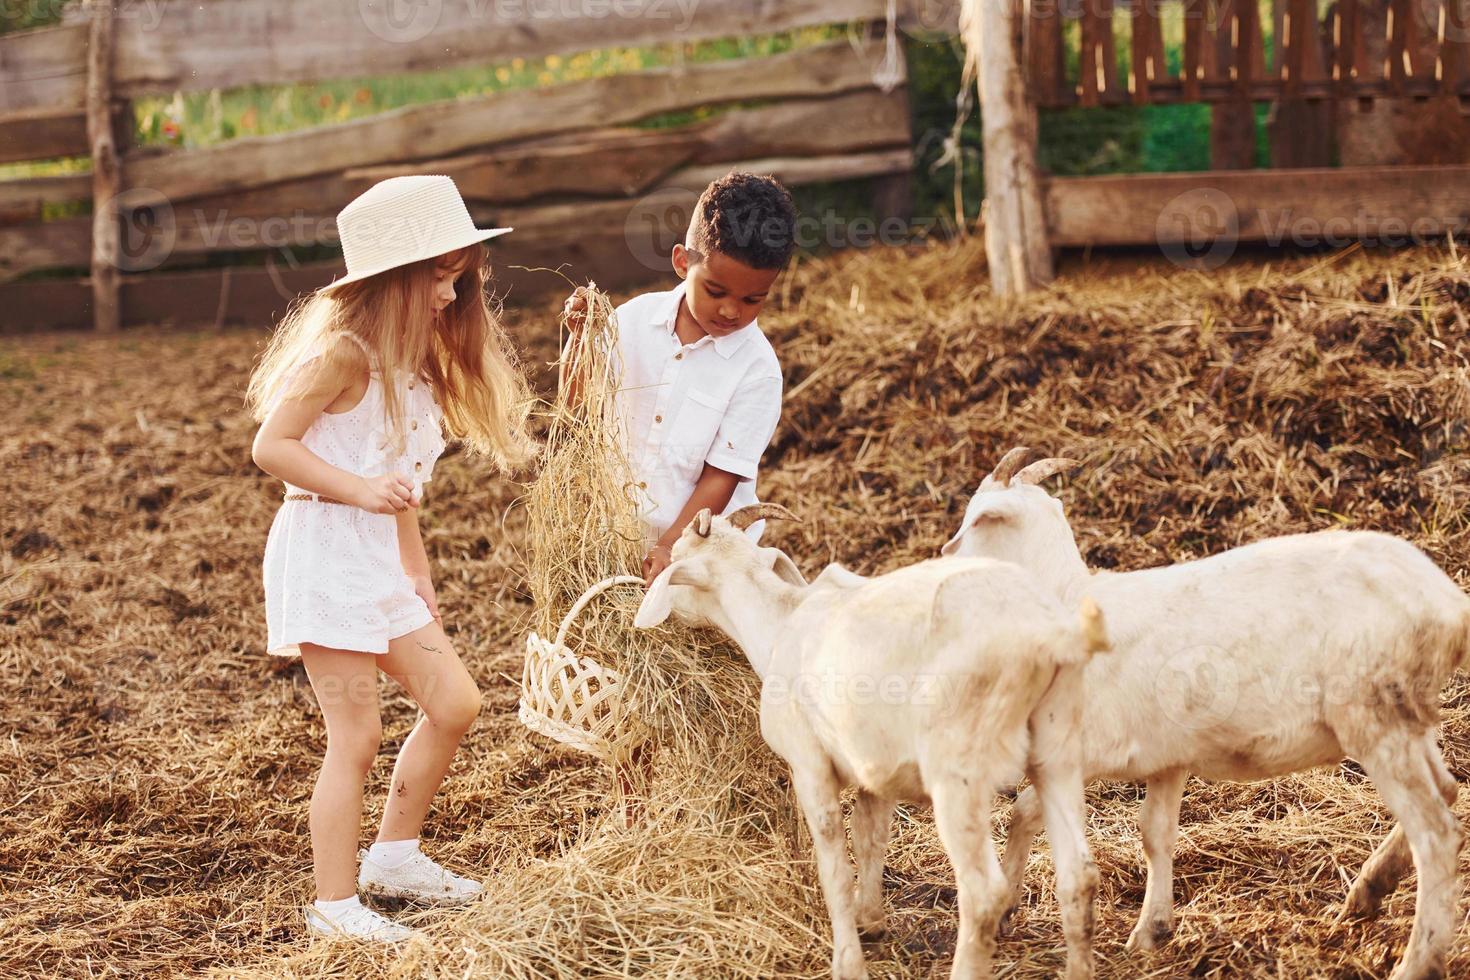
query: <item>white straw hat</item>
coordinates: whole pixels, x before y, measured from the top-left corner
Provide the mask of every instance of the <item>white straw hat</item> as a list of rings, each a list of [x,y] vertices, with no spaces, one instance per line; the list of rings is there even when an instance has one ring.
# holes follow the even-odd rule
[[[451,252],[511,232],[513,228],[477,229],[453,180],[446,175],[394,177],[377,183],[346,206],[337,216],[337,227],[347,266],[347,275],[325,287],[330,290],[396,268]]]

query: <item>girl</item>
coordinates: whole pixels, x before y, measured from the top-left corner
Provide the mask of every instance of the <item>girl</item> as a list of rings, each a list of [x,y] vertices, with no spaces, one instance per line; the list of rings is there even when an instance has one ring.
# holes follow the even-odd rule
[[[317,901],[304,912],[312,930],[392,941],[405,939],[413,932],[360,904],[357,892],[448,903],[471,900],[483,886],[444,869],[417,849],[421,825],[460,741],[480,710],[480,694],[444,631],[416,515],[423,488],[444,445],[440,421],[469,448],[510,469],[532,455],[524,425],[530,400],[485,295],[486,241],[511,229],[477,230],[451,178],[417,176],[385,180],[351,203],[337,219],[349,273],[296,307],[276,330],[250,382],[246,403],[260,426],[252,451],[254,462],[287,485],[266,544],[263,571],[270,653],[301,656],[327,726],[327,749],[309,809]],[[377,673],[380,669],[400,685],[423,711],[396,760],[381,826],[354,882],[354,858],[363,808],[363,783],[380,745]]]

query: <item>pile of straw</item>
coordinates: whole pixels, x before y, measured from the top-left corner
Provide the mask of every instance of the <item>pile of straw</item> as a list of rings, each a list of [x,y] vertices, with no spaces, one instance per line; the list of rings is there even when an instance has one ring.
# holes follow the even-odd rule
[[[528,734],[515,718],[525,634],[557,614],[532,599],[535,551],[523,489],[454,454],[437,466],[421,517],[447,627],[487,704],[425,826],[425,850],[459,871],[480,870],[491,886],[482,906],[411,916],[428,937],[402,954],[312,943],[302,932],[299,906],[311,896],[306,809],[325,737],[300,665],[265,659],[258,562],[281,487],[252,467],[240,395],[264,333],[146,333],[15,338],[0,343],[0,613],[0,889],[4,898],[3,976],[418,976],[821,976],[831,954],[805,836],[766,823],[794,820],[780,770],[753,738],[755,686],[719,688],[692,669],[749,671],[706,635],[697,654],[659,632],[626,646],[633,591],[613,593],[573,643],[646,651],[680,698],[724,690],[719,724],[685,711],[692,732],[660,737],[646,825],[625,830],[606,765]],[[1470,579],[1470,437],[1464,404],[1470,351],[1470,262],[1450,248],[1252,261],[1207,274],[1133,260],[1064,269],[1057,287],[1017,303],[991,297],[978,246],[877,250],[800,263],[761,318],[787,370],[784,419],[762,469],[760,495],[800,512],[805,522],[767,530],[810,575],[831,559],[874,572],[932,555],[955,526],[979,474],[1012,444],[1083,457],[1087,465],[1058,487],[1091,564],[1134,569],[1205,554],[1272,534],[1336,526],[1382,529],[1414,540],[1462,583]],[[1351,763],[1282,780],[1187,787],[1177,856],[1178,936],[1155,956],[1129,957],[1122,947],[1143,898],[1136,787],[1109,783],[1088,793],[1090,831],[1100,870],[1099,977],[1385,977],[1408,936],[1413,890],[1399,890],[1374,924],[1334,926],[1347,881],[1391,825],[1377,794]],[[955,931],[953,880],[925,807],[903,807],[886,860],[890,939],[866,947],[873,976],[924,976],[948,966]],[[1045,846],[1028,869],[1028,898],[998,963],[1022,980],[1055,976],[1063,960]],[[371,820],[379,815],[391,758],[416,717],[412,704],[383,684],[384,748],[367,790]],[[1470,686],[1462,677],[1446,691],[1444,741],[1450,768],[1470,779]],[[533,359],[555,361],[554,306],[511,312]],[[704,765],[674,787],[696,741],[694,727],[731,734],[703,758],[730,761],[718,780]],[[594,552],[630,572],[637,547],[602,540]],[[1470,974],[1464,931],[1449,974]]]
[[[591,841],[571,854],[573,883],[561,867],[531,878],[547,887],[545,915],[557,919],[558,889],[569,886],[601,913],[590,918],[624,937],[646,932],[636,924],[649,914],[649,891],[627,887],[620,868],[634,868],[659,893],[673,882],[712,898],[716,891],[727,892],[725,933],[744,950],[754,942],[766,955],[740,954],[733,962],[768,963],[790,936],[790,923],[756,923],[758,909],[778,895],[804,902],[802,874],[791,867],[797,816],[779,765],[757,732],[759,683],[741,652],[719,633],[670,623],[652,632],[632,628],[644,590],[626,586],[602,593],[577,616],[566,646],[621,675],[630,731],[617,733],[629,740],[649,734],[632,752],[619,743],[615,772],[606,773],[610,791],[632,790],[637,801],[620,800],[632,828],[620,827],[618,807],[608,810]],[[548,435],[542,468],[526,494],[528,581],[538,634],[552,638],[568,611],[588,589],[607,578],[636,574],[648,541],[637,515],[634,476],[627,458],[618,401],[617,320],[612,299],[589,283],[584,327],[571,335],[557,374],[577,382],[559,385],[542,414]],[[634,951],[612,942],[611,951],[642,971],[672,966],[688,955],[681,942],[662,943],[649,937],[650,946]],[[497,961],[497,972],[528,975],[557,969],[560,938],[519,959],[509,956]],[[731,888],[730,869],[738,865],[748,873],[768,867],[746,888]],[[586,949],[560,966],[575,973],[597,958]],[[489,917],[498,922],[537,923],[538,915],[508,917],[502,910]],[[525,938],[488,944],[497,950],[526,948]],[[584,938],[590,914],[579,911],[575,927]],[[516,886],[517,901],[525,902],[529,882]],[[602,865],[598,874],[587,874],[589,860]]]
[[[613,576],[637,575],[647,544],[636,510],[634,478],[626,457],[617,400],[620,378],[616,363],[617,327],[614,303],[604,293],[589,284],[584,328],[574,335],[558,373],[577,373],[580,383],[559,388],[543,412],[548,435],[544,464],[525,496],[530,536],[527,548],[528,581],[539,635],[551,638],[574,602],[592,585]],[[744,757],[759,736],[754,730],[755,680],[742,654],[717,633],[674,625],[655,631],[634,631],[632,623],[643,593],[640,587],[621,587],[599,596],[577,618],[567,646],[623,674],[633,714],[653,731],[652,751],[667,749],[673,754],[659,762],[657,769],[679,779],[707,771],[723,781],[731,774],[723,753],[731,750]]]

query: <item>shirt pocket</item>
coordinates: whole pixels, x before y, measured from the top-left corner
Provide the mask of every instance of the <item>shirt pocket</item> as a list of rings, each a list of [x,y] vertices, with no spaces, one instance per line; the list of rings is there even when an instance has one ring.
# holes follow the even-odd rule
[[[674,425],[670,448],[689,476],[697,478],[722,423],[728,403],[728,397],[722,399],[719,394],[691,388],[687,390]]]

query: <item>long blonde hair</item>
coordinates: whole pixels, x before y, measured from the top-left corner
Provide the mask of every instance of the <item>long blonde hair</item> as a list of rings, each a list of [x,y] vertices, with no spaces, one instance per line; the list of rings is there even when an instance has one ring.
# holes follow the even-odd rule
[[[490,457],[502,470],[514,470],[534,456],[535,445],[525,430],[532,398],[487,292],[487,250],[482,243],[461,250],[393,269],[338,288],[318,290],[293,307],[275,330],[250,379],[245,405],[259,423],[282,397],[346,388],[362,375],[366,351],[383,382],[384,422],[401,452],[406,442],[399,385],[386,382],[404,372],[428,382],[443,413],[447,430],[473,452]],[[435,274],[440,267],[458,273],[455,301],[437,316],[432,307]],[[326,354],[292,381],[292,372],[315,348]]]

